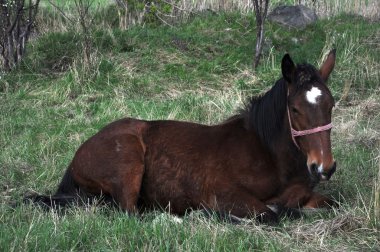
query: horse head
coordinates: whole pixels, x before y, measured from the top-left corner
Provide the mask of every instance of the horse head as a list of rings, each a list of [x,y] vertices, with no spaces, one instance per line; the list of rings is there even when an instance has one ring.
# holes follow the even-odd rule
[[[283,77],[287,84],[287,115],[289,124],[290,134],[294,145],[307,156],[307,165],[309,172],[314,179],[321,180],[329,180],[336,169],[336,164],[331,149],[330,135],[332,126],[331,122],[332,110],[334,106],[334,99],[326,83],[335,65],[335,50],[332,50],[319,70],[308,64],[295,65],[288,54],[283,57],[281,67]]]

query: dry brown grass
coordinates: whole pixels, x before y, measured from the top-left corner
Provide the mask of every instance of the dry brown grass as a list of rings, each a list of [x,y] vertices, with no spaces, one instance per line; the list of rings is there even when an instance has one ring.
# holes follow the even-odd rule
[[[169,13],[163,13],[158,10],[156,15],[164,24],[171,25],[188,20],[192,16],[207,12],[217,13],[222,12],[230,12],[235,11],[244,14],[248,14],[253,13],[253,5],[251,0],[181,0],[177,1],[171,0],[164,0],[163,2],[168,3],[172,5],[172,11]],[[300,3],[315,10],[318,16],[322,18],[326,18],[343,13],[347,13],[355,15],[359,15],[374,21],[380,20],[380,1],[376,0],[324,0],[320,1],[302,0],[294,0],[295,5]],[[79,26],[79,22],[73,23],[67,20],[77,20],[74,9],[73,11],[69,4],[58,4],[54,2],[57,6],[49,9],[45,8],[51,4],[43,4],[37,19],[39,30],[42,33],[54,31],[66,31]],[[132,13],[127,12],[125,15],[119,14],[120,28],[125,29],[136,24],[140,24],[145,21],[143,17],[144,12],[139,13],[135,11]],[[273,0],[270,4],[270,10],[284,2],[277,0]],[[109,1],[109,4],[114,4],[114,1]]]
[[[334,131],[337,136],[338,141],[342,141],[342,144],[360,143],[370,148],[379,148],[380,144],[380,97],[379,99],[380,90],[376,90],[371,96],[364,100],[352,100],[345,104],[345,100],[340,100],[337,104],[334,114],[338,115],[334,119],[334,123],[335,127]]]
[[[173,3],[173,10],[171,14],[162,16],[162,19],[169,23],[175,21],[188,19],[192,14],[207,11],[217,12],[230,11],[238,11],[243,14],[247,14],[253,12],[253,5],[251,0],[182,0],[176,3]],[[364,17],[373,20],[380,20],[380,1],[376,0],[325,0],[321,1],[301,0],[295,0],[293,4],[302,4],[316,10],[317,16],[324,18],[337,15],[342,13],[346,13],[363,16]],[[284,3],[278,0],[272,0],[270,6],[271,9],[278,5],[282,4]],[[175,2],[170,0],[169,0],[165,2]]]
[[[376,0],[367,0],[369,1],[361,0],[318,0],[313,3],[309,0],[300,0],[300,3],[315,9],[319,17],[327,17],[336,15],[342,13],[346,13],[363,16],[364,17],[373,20],[380,20],[380,1]],[[294,2],[299,2],[298,0]]]
[[[318,1],[304,0],[294,0],[295,5],[300,3],[316,10],[319,17],[326,17],[333,16],[342,13],[347,13],[364,16],[365,17],[374,20],[379,20],[380,16],[380,2],[377,0],[328,0]],[[193,12],[200,12],[210,10],[215,12],[226,11],[238,11],[246,14],[253,11],[253,5],[251,0],[182,0],[172,6],[174,6],[173,13],[168,17],[179,16],[186,18]],[[273,0],[271,3],[271,8],[284,3],[278,0]],[[173,2],[169,0],[166,2]]]

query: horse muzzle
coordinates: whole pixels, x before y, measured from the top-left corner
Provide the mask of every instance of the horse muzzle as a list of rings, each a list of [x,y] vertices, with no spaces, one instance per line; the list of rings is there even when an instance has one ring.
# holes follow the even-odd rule
[[[334,162],[332,166],[328,169],[324,169],[323,164],[319,165],[315,163],[310,164],[308,167],[313,180],[322,181],[328,181],[336,170],[336,162]]]

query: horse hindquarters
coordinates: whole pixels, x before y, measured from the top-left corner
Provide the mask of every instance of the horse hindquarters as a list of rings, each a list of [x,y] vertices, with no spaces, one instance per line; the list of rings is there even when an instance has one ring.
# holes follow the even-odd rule
[[[144,172],[144,165],[145,147],[140,136],[127,129],[130,124],[125,121],[104,129],[84,143],[77,152],[71,165],[71,171],[75,181],[79,186],[81,191],[92,194],[98,195],[102,194],[109,195],[116,201],[123,210],[130,212],[136,212],[137,208],[137,202],[140,192],[142,179]]]

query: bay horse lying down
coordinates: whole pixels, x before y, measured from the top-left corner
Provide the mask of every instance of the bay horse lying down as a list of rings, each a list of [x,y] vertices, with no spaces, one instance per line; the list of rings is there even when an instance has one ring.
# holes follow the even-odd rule
[[[311,208],[328,207],[334,204],[333,200],[312,191],[316,184],[322,180],[328,180],[337,168],[331,152],[330,132],[331,128],[331,116],[334,100],[328,88],[325,84],[335,64],[335,50],[332,50],[319,70],[308,64],[295,65],[288,54],[283,57],[281,65],[282,77],[265,95],[251,99],[244,110],[221,124],[210,126],[187,122],[171,121],[147,121],[127,118],[111,123],[81,145],[66,172],[54,196],[33,196],[30,200],[52,206],[74,199],[105,195],[113,199],[121,209],[130,213],[135,213],[143,209],[151,209],[156,207],[169,208],[172,213],[182,215],[189,209],[207,209],[221,213],[227,213],[239,217],[249,217],[253,214],[262,222],[278,222],[278,215],[272,205],[288,208]]]

